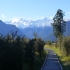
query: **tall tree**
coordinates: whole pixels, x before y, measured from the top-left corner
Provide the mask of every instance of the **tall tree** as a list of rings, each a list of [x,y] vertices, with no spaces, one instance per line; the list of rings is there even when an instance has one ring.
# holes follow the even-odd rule
[[[63,18],[64,16],[64,12],[60,9],[58,9],[53,19],[54,22],[52,23],[53,29],[54,34],[57,39],[59,37],[60,39],[65,31],[66,25],[66,23]]]
[[[42,54],[44,50],[44,42],[40,37],[37,41],[38,44],[37,49],[38,52],[40,56],[41,59],[42,55]]]
[[[33,34],[35,39],[37,38],[37,33],[35,33]]]

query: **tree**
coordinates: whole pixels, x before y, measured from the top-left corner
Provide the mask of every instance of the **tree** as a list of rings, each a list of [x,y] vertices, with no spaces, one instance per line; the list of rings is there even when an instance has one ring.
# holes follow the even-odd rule
[[[38,45],[39,43],[38,47],[38,51],[40,55],[40,59],[42,56],[42,54],[44,50],[44,41],[43,41],[40,39],[39,38]]]
[[[37,38],[39,39],[36,39],[35,44],[36,50],[39,54],[41,59],[42,55],[42,54],[44,50],[44,44],[45,44],[43,40],[41,38]]]
[[[53,19],[54,22],[52,23],[53,29],[54,34],[57,39],[59,37],[61,39],[60,42],[61,43],[63,33],[65,32],[66,24],[67,23],[63,20],[64,14],[64,12],[60,9],[58,9],[56,14]],[[60,46],[61,48],[61,45]]]
[[[33,34],[35,39],[37,38],[37,33],[35,33]]]
[[[52,42],[51,41],[47,41],[47,43],[50,47],[52,44]]]
[[[0,70],[22,70],[23,68],[23,58],[24,56],[23,55],[24,51],[22,50],[24,50],[21,45],[21,37],[16,34],[14,36],[14,31],[13,34],[9,34],[6,36],[5,37],[1,36],[0,37]],[[12,37],[12,35],[13,35],[13,36]]]
[[[36,39],[31,39],[33,40],[30,40],[28,44],[25,48],[25,61],[26,63],[30,63],[30,67],[31,65],[30,70],[33,70],[33,66],[35,53],[35,47],[34,47]]]

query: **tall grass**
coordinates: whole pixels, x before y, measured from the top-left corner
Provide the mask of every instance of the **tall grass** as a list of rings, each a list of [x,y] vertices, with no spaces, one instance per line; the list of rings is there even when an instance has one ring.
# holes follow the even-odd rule
[[[62,66],[63,68],[63,70],[70,70],[70,55],[68,56],[63,55],[61,52],[59,47],[56,48],[54,45],[48,46],[50,45],[45,45],[44,48],[48,48],[54,50],[56,53]]]

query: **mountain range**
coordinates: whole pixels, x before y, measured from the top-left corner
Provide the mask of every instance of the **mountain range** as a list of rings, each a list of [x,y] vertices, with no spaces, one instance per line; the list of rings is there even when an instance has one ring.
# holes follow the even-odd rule
[[[51,24],[49,24],[53,21],[48,18],[45,18],[34,21],[32,20],[25,20],[21,18],[17,18],[9,21],[5,21],[5,23],[15,25],[16,27],[24,29],[24,28],[31,27],[31,28],[34,27],[38,27],[51,26]]]
[[[0,34],[4,35],[4,36],[8,34],[9,33],[13,32],[14,30],[14,32],[17,31],[18,31],[18,35],[21,35],[22,37],[23,33],[18,29],[20,28],[18,28],[14,25],[4,23],[1,19],[0,22]]]
[[[33,38],[34,37],[33,34],[36,33],[37,33],[37,37],[39,37],[46,41],[51,40],[49,41],[54,41],[55,39],[54,32],[53,34],[53,29],[51,25],[51,24],[53,21],[52,20],[47,18],[41,19],[35,21],[31,20],[23,20],[22,18],[20,19],[17,18],[17,19],[3,22],[3,21],[0,20],[0,33],[5,35],[6,34],[12,30],[14,31],[18,30],[18,34],[20,35],[24,35],[29,38]],[[64,34],[65,36],[70,35],[70,21],[67,21],[66,24],[66,32]]]
[[[30,38],[31,38],[35,37],[32,35],[35,33],[37,33],[37,37],[41,37],[43,39],[52,31],[52,27],[51,26],[52,20],[51,20],[47,18],[39,19],[35,21],[31,20],[24,20],[21,18],[16,18],[18,19],[7,21],[5,21],[6,24],[10,24],[14,25],[18,28],[19,28],[21,32],[25,35]]]

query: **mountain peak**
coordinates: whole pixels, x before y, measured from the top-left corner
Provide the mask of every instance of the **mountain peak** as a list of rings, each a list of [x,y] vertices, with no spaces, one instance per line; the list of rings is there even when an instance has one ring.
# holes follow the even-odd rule
[[[9,21],[7,21],[4,23],[11,24],[12,24],[19,28],[34,27],[38,27],[51,26],[51,24],[49,24],[53,21],[51,20],[50,19],[45,17],[45,18],[34,21],[32,20],[25,20],[21,18],[16,18]]]

